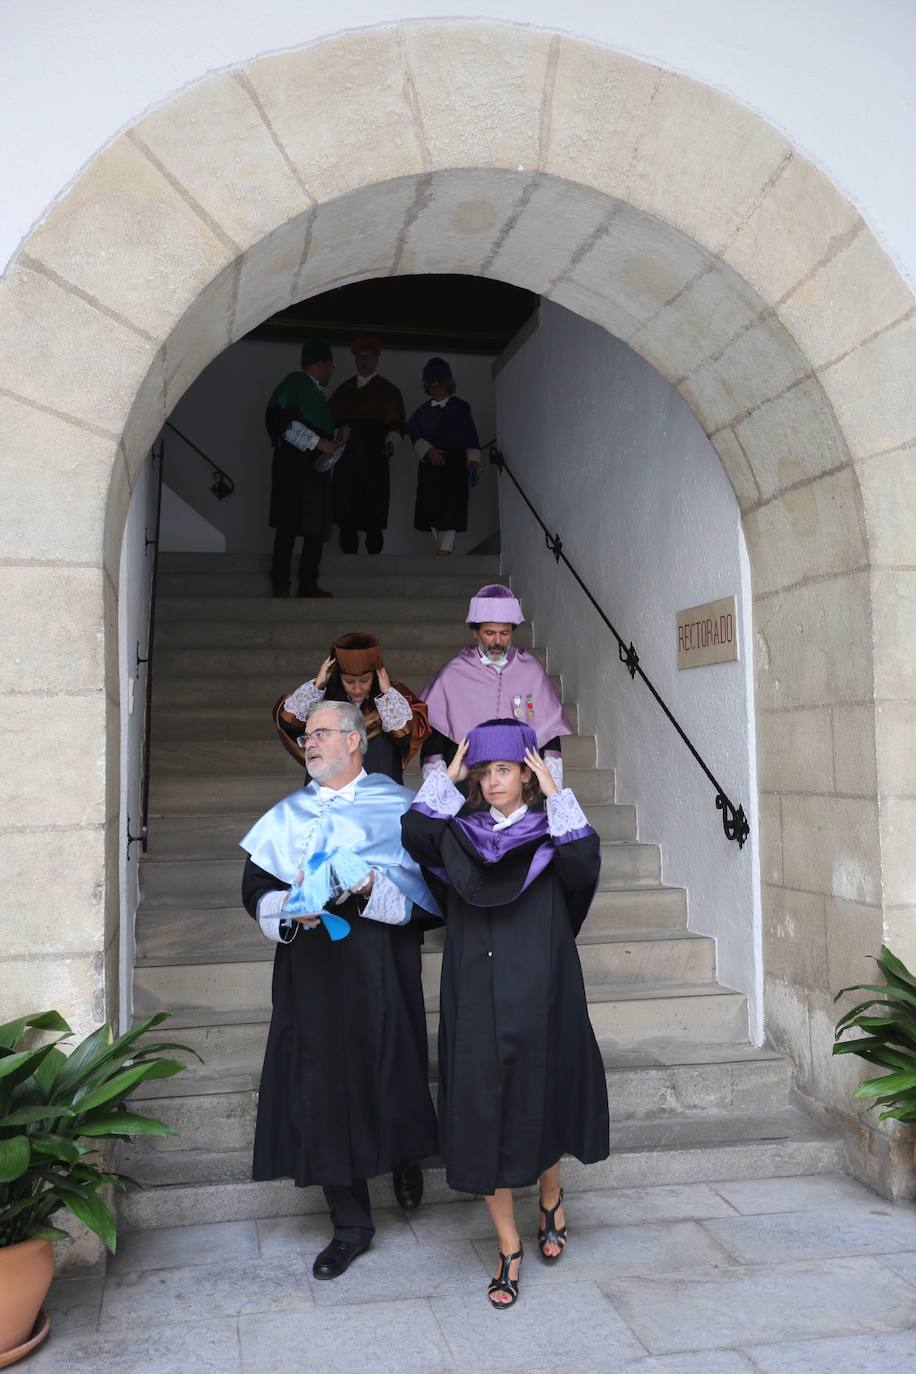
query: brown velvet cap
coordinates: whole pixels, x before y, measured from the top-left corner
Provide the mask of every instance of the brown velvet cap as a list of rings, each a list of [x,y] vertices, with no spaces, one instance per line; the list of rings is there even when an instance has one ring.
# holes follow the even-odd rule
[[[381,648],[378,639],[368,634],[357,632],[340,636],[333,644],[331,650],[341,673],[352,675],[358,675],[377,670],[382,664]]]

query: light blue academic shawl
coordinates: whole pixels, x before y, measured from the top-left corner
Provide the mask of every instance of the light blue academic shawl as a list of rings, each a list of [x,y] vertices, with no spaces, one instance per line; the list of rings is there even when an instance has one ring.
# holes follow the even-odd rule
[[[354,799],[351,803],[335,796],[324,801],[318,797],[318,784],[313,781],[280,801],[259,819],[239,844],[257,865],[282,881],[295,885],[310,824],[319,820],[312,848],[328,851],[341,847],[362,858],[367,865],[381,869],[408,899],[430,913],[439,914],[438,905],[423,880],[419,867],[401,845],[401,818],[414,799],[411,791],[381,774],[370,774],[358,780]]]

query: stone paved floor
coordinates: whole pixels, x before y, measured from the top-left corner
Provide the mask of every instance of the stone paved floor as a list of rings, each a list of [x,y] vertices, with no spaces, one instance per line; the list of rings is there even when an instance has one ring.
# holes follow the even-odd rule
[[[570,1247],[559,1267],[547,1268],[536,1255],[534,1201],[525,1198],[520,1208],[529,1252],[523,1267],[520,1302],[508,1313],[493,1312],[484,1292],[495,1249],[482,1203],[427,1205],[408,1222],[398,1211],[380,1212],[374,1246],[340,1281],[315,1283],[310,1262],[326,1240],[326,1217],[301,1217],[172,1228],[125,1236],[106,1278],[59,1279],[49,1295],[53,1332],[45,1348],[20,1366],[25,1374],[253,1374],[257,1371],[314,1371],[318,1374],[484,1374],[580,1374],[608,1370],[623,1374],[873,1374],[875,1370],[916,1370],[916,1206],[892,1206],[844,1177],[810,1177],[633,1189],[573,1196],[569,1202]]]

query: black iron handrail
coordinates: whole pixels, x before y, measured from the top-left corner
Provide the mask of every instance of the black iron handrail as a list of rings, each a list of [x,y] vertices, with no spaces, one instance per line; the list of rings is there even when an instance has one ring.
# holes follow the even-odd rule
[[[236,485],[231,477],[196,444],[169,420],[165,420],[165,427],[171,430],[175,434],[210,466],[213,479],[210,491],[220,501],[233,494]]]
[[[136,676],[141,666],[146,667],[146,691],[144,707],[144,726],[141,747],[141,805],[140,834],[132,835],[129,811],[127,818],[127,848],[129,853],[131,844],[140,842],[143,854],[147,852],[149,833],[150,753],[152,714],[152,679],[157,591],[164,453],[164,441],[161,435],[150,452],[156,485],[155,528],[152,537],[148,526],[145,532],[145,550],[153,549],[153,562],[150,580],[150,596],[145,655],[141,655],[139,641],[136,648]]]
[[[498,447],[494,443],[489,446],[490,461],[500,473],[508,476],[544,533],[546,545],[558,563],[563,562],[599,616],[616,640],[620,660],[626,667],[632,679],[639,675],[707,778],[716,790],[715,806],[722,814],[723,829],[727,839],[736,842],[741,849],[749,836],[750,828],[743,806],[734,804],[709,768],[640,665],[639,656],[632,642],[627,645],[563,550],[563,543],[558,532],[552,534],[512,471]]]

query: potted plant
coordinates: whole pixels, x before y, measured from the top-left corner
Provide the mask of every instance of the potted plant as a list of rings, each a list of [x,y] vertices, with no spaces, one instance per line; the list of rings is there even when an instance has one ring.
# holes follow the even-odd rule
[[[66,1054],[60,1047],[73,1033],[57,1011],[49,1011],[0,1024],[0,1366],[8,1365],[41,1343],[51,1325],[45,1313],[38,1317],[53,1275],[52,1242],[70,1237],[50,1220],[60,1211],[69,1211],[102,1239],[112,1253],[116,1246],[116,1226],[102,1193],[111,1188],[139,1186],[125,1176],[106,1170],[101,1154],[105,1142],[141,1136],[176,1134],[170,1126],[125,1108],[125,1100],[142,1081],[171,1077],[185,1066],[178,1060],[161,1058],[159,1053],[187,1047],[139,1041],[149,1030],[168,1018],[158,1013],[117,1038],[107,1024],[98,1028]],[[56,1038],[38,1047],[24,1043],[34,1031],[53,1032]]]
[[[846,993],[860,991],[875,994],[868,1000],[857,1004],[840,1019],[836,1027],[833,1054],[853,1053],[889,1072],[866,1079],[855,1090],[854,1097],[872,1100],[868,1108],[883,1107],[878,1120],[891,1118],[907,1123],[916,1123],[916,978],[887,947],[883,946],[876,962],[885,980],[884,984],[856,985],[840,990],[834,1001]],[[858,1038],[843,1040],[845,1033],[854,1030],[860,1032]]]

